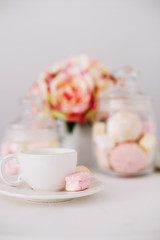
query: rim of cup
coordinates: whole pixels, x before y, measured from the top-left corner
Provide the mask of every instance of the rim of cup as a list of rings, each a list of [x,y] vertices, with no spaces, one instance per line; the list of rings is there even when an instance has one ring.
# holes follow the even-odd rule
[[[20,151],[19,154],[36,155],[34,156],[43,155],[50,155],[65,154],[70,154],[77,153],[77,151],[73,149],[67,148],[42,148],[38,149],[29,149]]]

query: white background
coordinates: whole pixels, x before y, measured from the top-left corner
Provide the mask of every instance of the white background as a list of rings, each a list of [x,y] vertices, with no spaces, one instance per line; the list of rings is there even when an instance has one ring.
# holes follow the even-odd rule
[[[141,71],[140,86],[153,96],[158,120],[160,123],[159,102],[160,78],[160,1],[156,0],[52,0],[0,0],[0,110],[1,114],[0,127],[0,137],[2,136],[4,128],[17,116],[19,111],[18,102],[20,97],[24,96],[32,82],[38,78],[39,73],[56,61],[67,57],[73,54],[85,53],[98,58],[106,62],[112,70],[126,64],[130,64]]]

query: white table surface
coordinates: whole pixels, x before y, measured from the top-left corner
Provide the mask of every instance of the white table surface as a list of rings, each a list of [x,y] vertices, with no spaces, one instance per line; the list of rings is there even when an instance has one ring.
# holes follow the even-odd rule
[[[0,195],[0,240],[19,240],[38,239],[42,240],[57,239],[88,239],[99,240],[103,239],[108,240],[160,240],[160,172],[143,177],[127,179],[117,178],[110,177],[96,173],[94,175],[100,180],[104,182],[104,190],[92,196],[72,200],[67,202],[43,204],[39,203],[33,203]]]

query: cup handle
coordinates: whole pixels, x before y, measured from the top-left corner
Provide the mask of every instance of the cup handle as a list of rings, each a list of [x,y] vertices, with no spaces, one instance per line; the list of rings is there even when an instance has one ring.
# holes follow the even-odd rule
[[[1,159],[0,167],[1,177],[3,181],[7,184],[11,186],[17,186],[21,184],[23,182],[20,173],[18,176],[16,180],[11,180],[8,176],[6,172],[5,166],[8,161],[13,160],[15,159],[17,163],[17,154],[10,154],[5,157]]]

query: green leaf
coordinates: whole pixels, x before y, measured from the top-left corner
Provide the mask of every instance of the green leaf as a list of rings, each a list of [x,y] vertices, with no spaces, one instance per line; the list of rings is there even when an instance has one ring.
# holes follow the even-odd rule
[[[70,133],[72,133],[76,125],[76,122],[66,122],[67,131]]]
[[[61,119],[65,121],[66,119],[66,115],[63,113],[57,110],[53,110],[55,111],[52,111],[52,116],[56,118]]]

